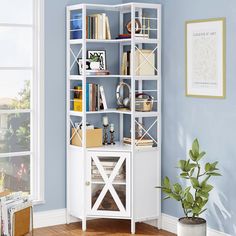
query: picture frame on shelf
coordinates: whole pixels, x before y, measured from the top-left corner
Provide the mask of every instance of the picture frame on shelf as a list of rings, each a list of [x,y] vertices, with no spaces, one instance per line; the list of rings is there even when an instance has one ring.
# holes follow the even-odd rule
[[[105,70],[107,69],[106,56],[106,51],[104,50],[88,50],[87,53],[88,60],[89,58],[91,62],[99,62],[100,64],[99,69],[101,70]]]
[[[209,98],[225,98],[225,89],[226,79],[225,64],[226,58],[225,53],[226,49],[225,40],[225,18],[217,18],[213,19],[186,21],[186,27],[185,31],[186,35],[186,46],[186,96]]]
[[[82,73],[83,71],[83,62],[82,58],[79,58],[78,61],[78,71],[79,75],[80,75],[84,74]],[[89,59],[86,59],[86,71],[89,70],[91,70],[91,63]]]

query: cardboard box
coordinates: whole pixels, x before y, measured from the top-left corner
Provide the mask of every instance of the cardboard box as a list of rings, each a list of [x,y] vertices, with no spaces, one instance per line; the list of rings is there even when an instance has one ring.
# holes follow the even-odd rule
[[[154,76],[155,74],[155,53],[151,52],[153,51],[151,50],[140,49],[135,51],[135,57],[136,63],[135,61],[136,69],[136,75],[139,76]]]
[[[87,148],[94,147],[101,147],[102,145],[102,129],[100,128],[97,128],[93,129],[87,129],[86,132],[86,146]],[[72,128],[72,140],[71,144],[77,146],[82,146],[81,140],[75,132],[75,128]],[[80,137],[82,137],[82,130],[78,129],[80,130],[77,131]]]

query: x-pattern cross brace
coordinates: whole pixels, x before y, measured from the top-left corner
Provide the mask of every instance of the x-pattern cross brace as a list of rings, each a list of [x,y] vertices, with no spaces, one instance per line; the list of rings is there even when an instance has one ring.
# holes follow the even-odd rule
[[[153,66],[153,68],[158,74],[158,71],[156,67],[149,61],[149,59],[153,53],[157,50],[157,46],[155,47],[151,53],[148,53],[150,54],[146,57],[142,52],[136,45],[135,47],[144,58],[145,60],[141,63],[140,63],[136,69],[136,71],[143,66],[146,61],[152,68]]]
[[[80,49],[77,55],[78,56],[76,56],[71,48],[70,47],[70,51],[74,59],[73,63],[71,64],[70,71],[71,71],[75,63],[77,63],[79,66],[78,58],[81,53],[82,49],[83,48]]]
[[[115,189],[114,188],[113,184],[112,184],[118,172],[122,165],[125,160],[125,157],[119,157],[119,159],[110,176],[111,177],[108,177],[98,157],[97,156],[93,156],[92,158],[100,173],[104,181],[105,185],[102,190],[93,207],[92,210],[97,210],[99,207],[107,192],[110,191],[111,194],[120,211],[121,212],[125,212],[125,209]]]
[[[81,137],[78,132],[79,128],[82,123],[81,121],[77,128],[75,127],[71,119],[70,118],[70,122],[72,126],[73,127],[75,132],[73,133],[70,139],[70,142],[72,140],[75,135],[77,135],[81,142],[82,144],[82,140]]]
[[[157,141],[149,134],[149,132],[153,126],[157,123],[157,118],[147,130],[139,123],[139,122],[135,120],[135,122],[144,132],[144,133],[136,143],[136,146],[147,134],[157,145]]]

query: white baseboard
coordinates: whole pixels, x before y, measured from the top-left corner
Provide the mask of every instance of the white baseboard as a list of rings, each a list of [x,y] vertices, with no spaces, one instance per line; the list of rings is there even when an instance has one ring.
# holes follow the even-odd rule
[[[34,214],[34,228],[38,228],[52,226],[56,225],[65,224],[66,222],[66,209],[60,209],[56,210],[52,210],[48,211],[36,212]]]
[[[63,224],[66,224],[66,209],[57,209],[59,210],[54,210],[39,212],[35,212],[34,215],[34,228],[38,228],[52,226]],[[161,218],[162,225],[162,229],[176,234],[177,232],[177,221],[178,219],[172,216],[164,214],[162,214],[162,220]],[[229,236],[231,235],[221,232],[208,228],[207,232],[207,236]],[[154,220],[153,220],[145,222],[151,225],[156,226],[158,221]],[[80,220],[73,218],[72,217],[71,222],[75,222]]]
[[[172,216],[164,214],[162,214],[162,229],[164,229],[165,230],[176,234],[177,232],[177,220],[179,219]],[[214,230],[210,228],[208,228],[207,231],[207,236],[229,236],[231,235],[218,231]]]

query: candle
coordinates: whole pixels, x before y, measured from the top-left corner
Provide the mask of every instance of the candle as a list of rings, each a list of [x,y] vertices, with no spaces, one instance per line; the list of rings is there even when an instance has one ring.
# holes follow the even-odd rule
[[[108,118],[109,117],[105,116],[103,118],[103,125],[106,126],[108,125]]]
[[[114,132],[114,124],[110,124],[110,131],[113,132]]]

